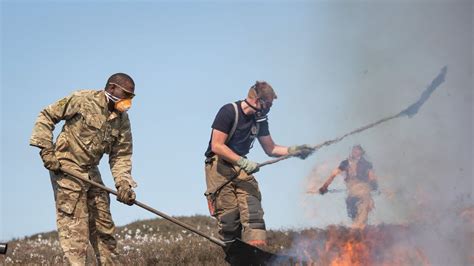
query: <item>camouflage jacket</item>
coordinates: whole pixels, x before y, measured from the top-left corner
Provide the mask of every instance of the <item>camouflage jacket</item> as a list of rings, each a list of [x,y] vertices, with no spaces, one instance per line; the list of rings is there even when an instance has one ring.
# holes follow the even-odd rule
[[[136,186],[131,175],[132,137],[130,123],[127,113],[109,112],[107,105],[108,103],[104,91],[80,90],[50,105],[41,111],[36,121],[30,141],[30,145],[41,148],[48,147],[54,147],[56,156],[62,165],[77,168],[84,171],[97,166],[104,153],[109,154],[109,165],[116,184],[123,180],[127,180],[132,187]],[[62,120],[66,120],[62,130],[58,136],[55,144],[53,144],[53,132],[56,124]]]

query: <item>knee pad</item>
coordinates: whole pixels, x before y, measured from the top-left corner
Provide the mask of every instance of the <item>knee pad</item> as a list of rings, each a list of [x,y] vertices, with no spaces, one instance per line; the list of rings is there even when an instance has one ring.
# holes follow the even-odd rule
[[[263,209],[262,209],[260,201],[255,197],[248,197],[247,200],[249,215],[249,219],[248,224],[249,222],[249,227],[253,229],[260,229],[264,230],[266,229],[265,224],[263,217],[264,213]]]
[[[233,232],[239,229],[240,227],[240,219],[239,210],[240,209],[236,208],[228,211],[225,211],[219,218],[219,219],[221,226],[221,230],[225,232]]]

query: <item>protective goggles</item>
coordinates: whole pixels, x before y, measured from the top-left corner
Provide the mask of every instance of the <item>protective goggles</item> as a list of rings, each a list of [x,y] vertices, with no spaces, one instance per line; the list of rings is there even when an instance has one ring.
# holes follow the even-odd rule
[[[132,99],[136,96],[135,95],[132,91],[128,90],[122,86],[116,83],[109,82],[108,84],[117,86],[120,89],[124,92],[125,92],[128,97],[126,98],[130,99]]]

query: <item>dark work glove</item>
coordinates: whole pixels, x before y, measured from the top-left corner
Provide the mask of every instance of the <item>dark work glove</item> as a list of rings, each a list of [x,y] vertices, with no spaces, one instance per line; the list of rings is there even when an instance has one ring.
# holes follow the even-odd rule
[[[323,185],[319,190],[320,194],[323,195],[328,192],[328,187],[327,185]]]
[[[44,164],[44,167],[51,171],[52,171],[56,173],[59,171],[61,166],[60,163],[55,155],[54,148],[50,147],[52,148],[44,148],[40,151],[40,155]]]
[[[292,146],[288,148],[288,153],[289,155],[298,157],[302,159],[305,159],[314,152],[314,149],[310,146],[306,144],[302,145],[300,145]]]
[[[134,202],[136,198],[136,194],[135,193],[128,182],[126,180],[122,180],[116,185],[117,189],[117,200],[128,205],[133,205]]]

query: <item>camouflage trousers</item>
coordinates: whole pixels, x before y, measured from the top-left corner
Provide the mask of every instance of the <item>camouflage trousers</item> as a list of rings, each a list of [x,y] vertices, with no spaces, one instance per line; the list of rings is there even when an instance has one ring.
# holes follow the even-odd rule
[[[117,243],[113,235],[115,228],[110,211],[110,198],[107,192],[95,187],[85,184],[74,178],[62,173],[58,175],[50,171],[56,205],[56,213],[58,234],[61,247],[67,260],[70,265],[86,265],[87,251],[90,242],[93,248],[99,265],[114,265],[116,254],[115,250]],[[85,178],[88,174],[91,180],[103,184],[97,167],[91,169],[88,173],[83,171]]]
[[[374,202],[372,198],[370,193],[371,189],[369,184],[364,182],[350,182],[346,183],[348,190],[348,196],[346,199],[346,204],[348,216],[353,220],[352,227],[362,229],[367,225],[369,213],[374,207]]]
[[[240,238],[245,242],[256,245],[264,244],[266,240],[266,232],[265,223],[263,218],[264,212],[261,205],[261,194],[256,180],[253,175],[249,175],[242,171],[237,171],[232,165],[214,155],[212,162],[206,162],[205,168],[207,189],[206,194],[214,190],[229,179],[238,174],[236,178],[217,192],[214,204],[215,211],[213,216],[217,219],[220,238],[224,241],[230,241],[236,238]]]

